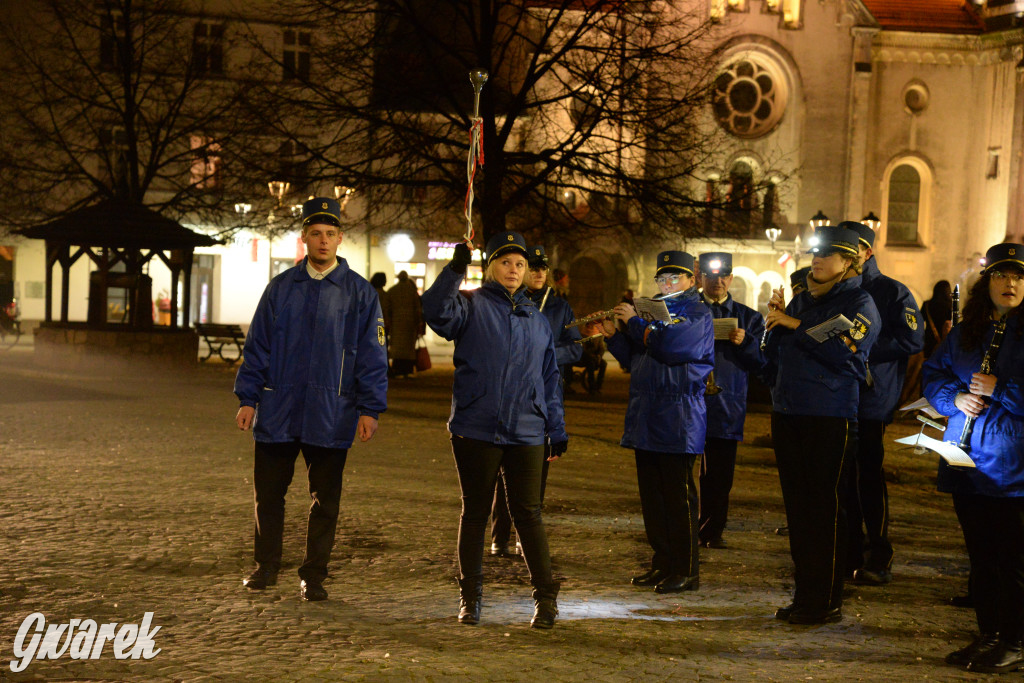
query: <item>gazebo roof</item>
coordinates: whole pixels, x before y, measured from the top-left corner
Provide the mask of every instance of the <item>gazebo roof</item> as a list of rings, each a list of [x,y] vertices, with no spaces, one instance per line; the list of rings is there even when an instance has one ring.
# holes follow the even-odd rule
[[[222,243],[215,238],[195,232],[141,204],[123,200],[111,199],[78,210],[48,223],[14,231],[27,237],[85,246],[120,248],[146,248],[163,250],[176,249],[189,249],[202,246],[210,246]]]

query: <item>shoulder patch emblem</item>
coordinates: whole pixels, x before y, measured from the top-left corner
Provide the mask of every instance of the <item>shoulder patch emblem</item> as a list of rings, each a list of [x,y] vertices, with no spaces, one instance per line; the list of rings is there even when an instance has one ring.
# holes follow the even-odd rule
[[[386,342],[386,337],[384,328],[382,325],[378,325],[378,331],[377,335],[378,337],[378,341],[381,346],[385,346]]]
[[[909,328],[914,331],[918,330],[918,324],[917,319],[915,314],[910,312],[906,312],[905,315],[906,322]]]
[[[865,322],[859,319],[854,322],[854,323],[849,333],[851,338],[855,341],[859,341],[863,339],[867,333],[868,329],[868,325],[864,323]]]

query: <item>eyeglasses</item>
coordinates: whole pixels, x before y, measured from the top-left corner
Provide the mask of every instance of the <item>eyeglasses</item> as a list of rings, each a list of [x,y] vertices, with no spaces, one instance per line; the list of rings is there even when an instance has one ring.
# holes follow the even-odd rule
[[[671,284],[674,285],[680,281],[681,275],[677,274],[667,275],[657,276],[654,278],[656,283],[659,285]]]
[[[1016,273],[1009,273],[1001,271],[993,271],[990,276],[993,281],[1002,282],[1003,280],[1007,280],[1012,284],[1016,284],[1024,280],[1024,274]]]

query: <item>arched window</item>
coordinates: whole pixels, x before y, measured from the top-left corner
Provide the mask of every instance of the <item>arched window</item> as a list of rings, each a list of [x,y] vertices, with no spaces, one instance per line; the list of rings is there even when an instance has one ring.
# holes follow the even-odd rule
[[[915,167],[904,163],[895,167],[889,177],[888,192],[888,205],[886,227],[886,242],[890,244],[920,244],[920,237],[921,175]]]

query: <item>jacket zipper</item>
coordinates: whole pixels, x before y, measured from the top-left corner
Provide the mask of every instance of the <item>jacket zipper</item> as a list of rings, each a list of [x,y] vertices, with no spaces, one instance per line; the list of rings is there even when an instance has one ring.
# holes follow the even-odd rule
[[[342,384],[344,372],[344,366],[346,350],[344,348],[341,359],[341,366],[339,374],[338,394],[339,398],[341,396]]]

